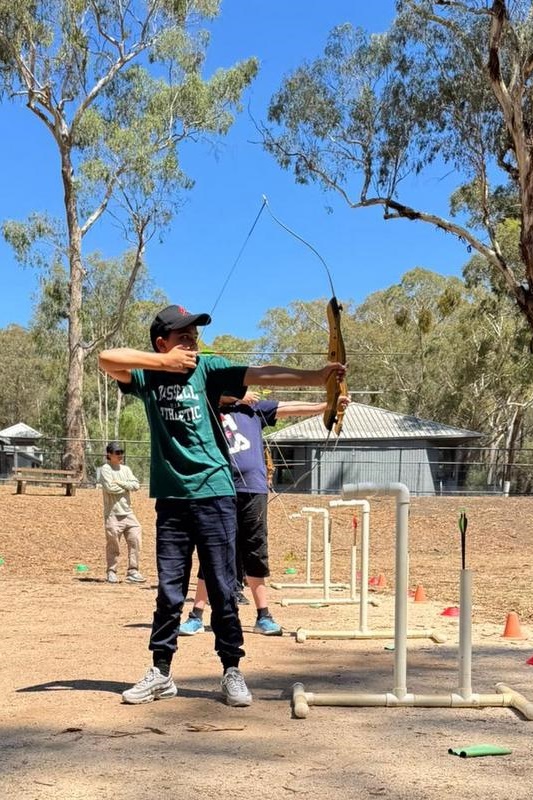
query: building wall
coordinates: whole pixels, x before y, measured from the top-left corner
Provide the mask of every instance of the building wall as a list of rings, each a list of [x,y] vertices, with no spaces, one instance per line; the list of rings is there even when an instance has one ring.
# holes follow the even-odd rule
[[[404,483],[414,495],[433,495],[439,492],[438,471],[436,461],[438,451],[426,441],[411,442],[383,441],[370,446],[366,443],[338,446],[333,439],[326,445],[309,444],[287,445],[281,451],[289,469],[285,466],[277,470],[274,485],[277,490],[310,492],[320,494],[339,494],[344,484],[361,482],[384,483],[399,482]],[[281,461],[274,451],[275,460],[278,465]]]
[[[319,468],[313,472],[312,491],[319,493],[339,493],[344,484],[366,482],[383,484],[397,482],[404,483],[413,494],[426,495],[435,495],[435,486],[427,447],[417,442],[417,446],[395,447],[386,448],[378,446],[362,449],[355,447],[349,449],[337,450],[324,449],[319,456]]]

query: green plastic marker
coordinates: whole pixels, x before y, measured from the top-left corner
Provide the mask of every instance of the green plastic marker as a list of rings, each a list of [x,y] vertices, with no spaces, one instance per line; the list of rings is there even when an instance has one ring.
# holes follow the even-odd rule
[[[87,566],[83,564],[78,564],[76,567],[76,572],[80,573],[84,573],[88,572],[89,569],[88,566]]]
[[[480,744],[478,745],[455,748],[448,748],[448,754],[456,755],[462,758],[467,758],[489,756],[508,755],[512,753],[512,749],[494,745]]]
[[[461,509],[458,524],[461,535],[461,553],[462,569],[464,570],[466,567],[466,534],[468,523],[468,521],[465,509]]]
[[[4,558],[0,557],[0,566],[4,565],[5,561]]]
[[[289,574],[294,575],[292,574],[297,574],[297,569],[293,567],[289,567],[285,569],[285,574]]]

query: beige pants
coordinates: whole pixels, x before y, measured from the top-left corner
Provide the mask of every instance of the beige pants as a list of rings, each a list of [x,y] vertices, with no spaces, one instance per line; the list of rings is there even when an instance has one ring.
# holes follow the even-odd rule
[[[128,571],[139,570],[139,558],[142,541],[142,530],[139,522],[134,514],[131,513],[127,515],[119,516],[110,515],[107,519],[105,524],[106,540],[106,550],[107,570],[117,571],[118,561],[120,551],[119,544],[121,536],[124,536],[127,545],[128,555]]]

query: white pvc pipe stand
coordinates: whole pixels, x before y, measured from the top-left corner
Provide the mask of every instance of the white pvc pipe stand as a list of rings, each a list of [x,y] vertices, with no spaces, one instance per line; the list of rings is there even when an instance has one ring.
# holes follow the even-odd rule
[[[335,631],[316,629],[310,630],[299,627],[296,632],[296,642],[302,643],[309,639],[392,639],[395,633],[391,630],[381,630],[373,631],[368,629],[367,616],[367,603],[373,601],[368,601],[369,551],[369,531],[370,505],[368,500],[345,499],[330,501],[329,505],[333,507],[362,505],[361,571],[361,588],[360,593],[361,597],[359,629],[353,630],[339,630]],[[438,643],[443,643],[446,638],[429,629],[406,631],[407,638],[428,638]]]
[[[322,516],[323,522],[323,584],[314,586],[313,588],[323,588],[323,595],[315,598],[304,597],[282,598],[280,602],[280,606],[301,605],[308,605],[325,604],[329,605],[350,604],[355,604],[358,600],[351,598],[340,597],[331,598],[330,593],[333,588],[349,588],[349,584],[333,584],[331,581],[331,539],[332,523],[328,509],[323,507],[304,507],[300,510],[302,515],[317,515]]]
[[[313,582],[311,578],[312,554],[313,511],[302,509],[301,512],[289,515],[291,519],[298,518],[302,518],[306,519],[306,579],[305,583],[299,582],[276,582],[270,583],[270,587],[277,590],[288,588],[297,589],[324,589],[324,579],[320,582]],[[332,583],[330,588],[337,589],[346,589],[350,587],[347,583]]]
[[[311,705],[362,707],[428,707],[457,708],[512,707],[520,711],[526,719],[533,720],[533,702],[528,701],[524,696],[502,683],[496,684],[496,694],[472,694],[471,686],[471,575],[469,570],[461,570],[459,668],[459,688],[450,694],[418,695],[407,692],[407,640],[408,527],[409,492],[405,484],[395,483],[383,485],[362,483],[343,486],[343,498],[347,499],[370,494],[392,495],[396,497],[396,594],[395,617],[394,686],[392,692],[378,694],[362,693],[325,693],[317,694],[306,692],[302,683],[294,683],[293,688],[293,706],[295,717],[306,718]]]
[[[369,602],[368,595],[369,561],[370,503],[366,500],[334,500],[329,502],[330,508],[350,506],[362,508],[361,561],[361,580],[360,597],[357,596],[357,558],[356,553],[357,549],[355,532],[351,553],[351,564],[350,599],[355,603],[360,602],[359,632],[367,633],[368,627],[367,606]],[[299,627],[296,633],[296,641],[302,642],[309,638],[320,638],[320,631],[308,631]]]

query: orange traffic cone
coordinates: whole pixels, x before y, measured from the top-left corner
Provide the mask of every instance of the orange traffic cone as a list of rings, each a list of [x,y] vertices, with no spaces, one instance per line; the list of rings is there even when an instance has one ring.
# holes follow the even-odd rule
[[[419,585],[418,584],[414,595],[414,602],[423,602],[427,601],[427,597],[426,592],[422,584]]]
[[[527,638],[522,632],[517,612],[511,612],[507,615],[505,627],[502,637],[514,639],[523,639]]]
[[[386,579],[383,573],[379,573],[377,581],[376,586],[379,589],[383,589],[385,588],[387,584]]]

